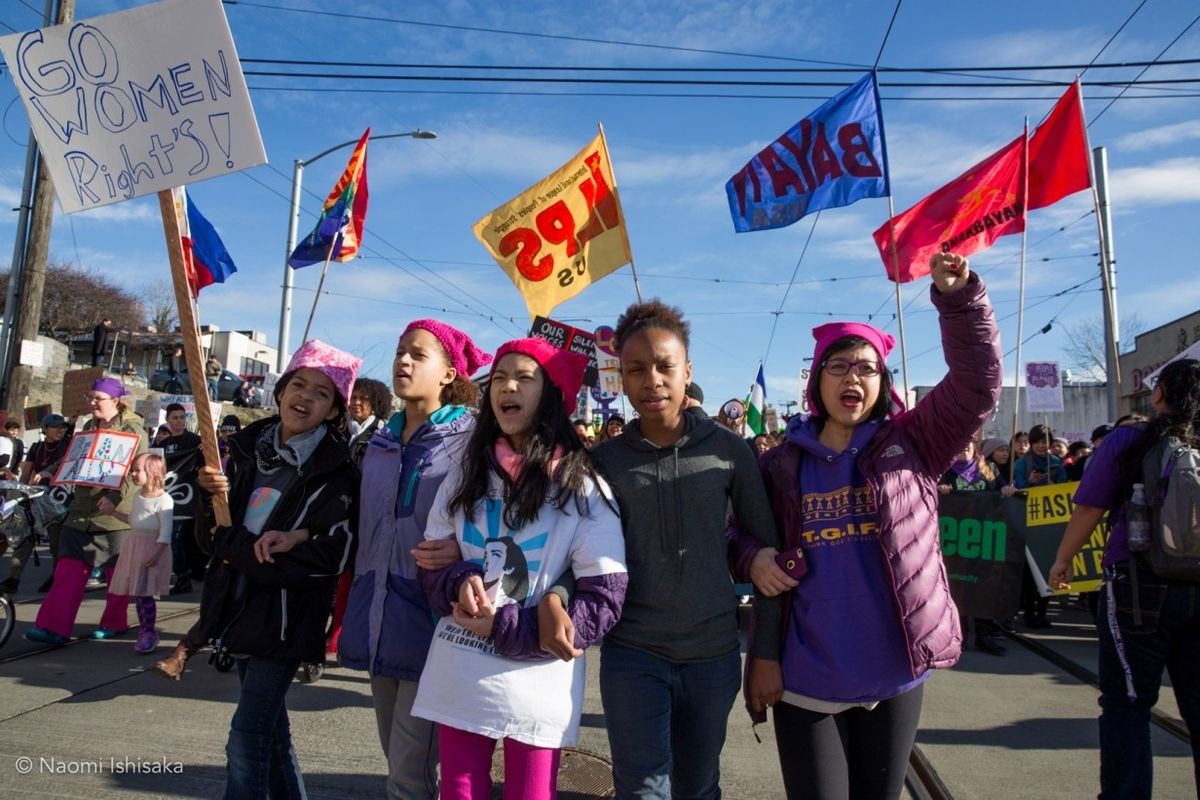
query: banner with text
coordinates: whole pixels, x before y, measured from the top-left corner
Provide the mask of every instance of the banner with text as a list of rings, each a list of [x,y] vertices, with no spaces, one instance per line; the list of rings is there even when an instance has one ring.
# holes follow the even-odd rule
[[[952,595],[961,616],[989,619],[1007,619],[1016,613],[1020,604],[1020,590],[1025,560],[1025,504],[1019,497],[1007,498],[995,491],[957,492],[939,497],[939,524],[942,554]]]
[[[232,37],[220,0],[165,0],[129,10],[58,26],[0,37],[0,45],[63,208],[68,213],[89,209],[263,164],[266,157]]]
[[[531,318],[550,315],[553,308],[633,259],[620,206],[612,168],[602,132],[560,169],[478,221],[472,230],[525,298]]]
[[[1026,556],[1041,596],[1095,591],[1100,589],[1103,577],[1102,561],[1108,534],[1108,519],[1107,514],[1092,532],[1088,540],[1073,561],[1073,577],[1070,590],[1057,591],[1050,588],[1045,579],[1055,560],[1055,556],[1074,507],[1072,499],[1078,487],[1078,481],[1026,489],[1025,496]]]

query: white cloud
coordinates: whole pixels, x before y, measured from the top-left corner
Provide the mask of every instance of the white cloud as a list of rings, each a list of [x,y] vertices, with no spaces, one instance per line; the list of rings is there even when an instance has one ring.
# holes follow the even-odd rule
[[[1115,147],[1132,151],[1140,151],[1173,145],[1183,142],[1200,139],[1200,120],[1189,120],[1178,123],[1135,132],[1122,137],[1117,142]]]
[[[1113,207],[1117,210],[1126,205],[1155,206],[1200,201],[1200,157],[1181,157],[1161,161],[1144,166],[1119,169],[1110,171],[1111,194]]]

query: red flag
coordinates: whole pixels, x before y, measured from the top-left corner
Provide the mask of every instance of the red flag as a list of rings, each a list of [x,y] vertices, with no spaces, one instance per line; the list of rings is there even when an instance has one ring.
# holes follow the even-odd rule
[[[1021,232],[1024,228],[1024,216],[1022,212],[1022,159],[1025,138],[1023,134],[958,177],[894,218],[899,281],[907,282],[929,274],[929,261],[934,253],[952,251],[965,256],[991,246],[997,237]],[[898,280],[892,254],[889,224],[885,222],[873,235],[890,279]]]
[[[1089,155],[1083,113],[1080,84],[1078,79],[1058,101],[1049,115],[1030,137],[1029,158],[1028,209],[1032,210],[1051,205],[1066,196],[1091,186],[1089,170]]]

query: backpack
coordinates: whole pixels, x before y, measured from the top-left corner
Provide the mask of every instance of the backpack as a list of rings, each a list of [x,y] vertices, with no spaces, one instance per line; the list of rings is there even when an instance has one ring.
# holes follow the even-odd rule
[[[1200,449],[1175,437],[1164,437],[1147,452],[1142,461],[1143,481],[1151,514],[1151,548],[1143,554],[1147,563],[1160,578],[1185,581],[1200,581]]]

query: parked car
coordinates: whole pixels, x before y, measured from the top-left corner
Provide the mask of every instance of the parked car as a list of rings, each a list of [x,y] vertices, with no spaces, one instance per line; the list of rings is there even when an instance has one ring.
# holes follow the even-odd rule
[[[184,369],[179,376],[179,386],[168,389],[168,385],[171,381],[169,370],[161,369],[153,373],[149,381],[149,389],[157,391],[184,394],[191,394],[191,387],[188,370]],[[218,382],[218,400],[232,402],[238,388],[242,382],[242,378],[232,371],[224,369]]]

